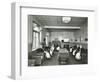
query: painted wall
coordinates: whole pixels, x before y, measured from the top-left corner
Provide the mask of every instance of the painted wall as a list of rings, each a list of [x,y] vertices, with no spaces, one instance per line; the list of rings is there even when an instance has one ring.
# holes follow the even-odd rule
[[[74,31],[74,37],[77,39],[85,40],[83,39],[88,38],[88,29],[87,25],[88,27],[87,22],[85,22],[85,23],[81,25],[81,29],[76,31]]]
[[[56,38],[58,38],[60,40],[67,38],[75,40],[76,39],[78,40],[76,41],[85,40],[83,39],[88,38],[88,29],[87,25],[88,27],[87,22],[83,23],[80,27],[81,27],[80,30],[56,30],[49,32],[50,36],[49,35],[50,40],[48,41],[52,41]]]
[[[60,30],[62,31],[57,31],[53,32],[55,31],[51,32],[50,33],[50,37],[51,41],[55,40],[55,38],[58,38],[61,42],[61,40],[69,38],[69,39],[73,39],[74,37],[74,31],[72,30],[73,31],[67,30]]]

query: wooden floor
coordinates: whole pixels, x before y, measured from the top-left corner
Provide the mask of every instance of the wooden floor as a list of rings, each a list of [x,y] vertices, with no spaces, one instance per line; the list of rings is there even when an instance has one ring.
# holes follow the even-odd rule
[[[57,60],[58,53],[56,53],[58,52],[54,53],[52,58],[50,59],[45,60],[42,65],[43,66],[58,65],[59,65],[58,58]],[[76,59],[71,55],[73,54],[69,54],[69,60],[67,64],[68,65],[81,64],[81,61],[74,60]]]

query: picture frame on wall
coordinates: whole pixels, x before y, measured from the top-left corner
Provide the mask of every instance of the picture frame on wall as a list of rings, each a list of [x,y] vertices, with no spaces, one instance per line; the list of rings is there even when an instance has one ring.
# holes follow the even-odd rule
[[[95,72],[95,66],[93,50],[94,48],[91,46],[95,45],[91,43],[95,42],[95,17],[96,9],[94,8],[78,7],[66,6],[65,8],[61,7],[50,7],[43,5],[39,5],[31,3],[12,3],[11,14],[11,33],[12,31],[11,38],[11,77],[14,79],[28,79],[41,78],[45,78],[50,77],[48,78],[56,77],[74,75],[78,75],[78,74],[82,75],[87,74],[91,74]],[[73,50],[73,52],[71,52],[71,47]],[[76,52],[74,55],[74,51]]]

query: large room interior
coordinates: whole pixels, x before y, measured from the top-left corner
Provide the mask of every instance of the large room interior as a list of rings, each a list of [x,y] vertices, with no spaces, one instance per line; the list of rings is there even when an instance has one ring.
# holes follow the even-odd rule
[[[87,17],[83,17],[61,16],[56,16],[38,15],[29,15],[28,18],[28,66],[44,66],[61,65],[71,65],[88,64],[88,19]]]

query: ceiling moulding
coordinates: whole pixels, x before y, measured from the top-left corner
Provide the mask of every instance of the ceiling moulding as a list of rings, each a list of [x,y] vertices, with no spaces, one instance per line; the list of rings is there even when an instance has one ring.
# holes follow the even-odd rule
[[[53,29],[80,29],[80,27],[68,26],[44,26],[44,28]]]

